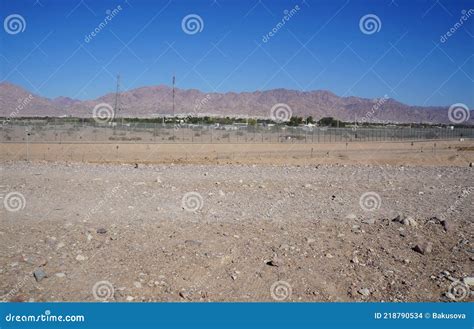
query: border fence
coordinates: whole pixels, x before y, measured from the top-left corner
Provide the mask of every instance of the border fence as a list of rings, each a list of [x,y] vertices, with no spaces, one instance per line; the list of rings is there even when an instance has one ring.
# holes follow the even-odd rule
[[[13,121],[0,127],[0,143],[20,143],[24,142],[37,143],[194,143],[198,144],[217,143],[319,143],[352,142],[397,141],[435,140],[451,140],[467,138],[474,138],[474,128],[440,127],[413,128],[404,126],[388,126],[339,128],[304,126],[292,127],[281,125],[254,126],[241,124],[233,125],[199,125],[183,124],[179,125],[155,123],[107,123],[101,124],[94,122],[33,122]]]

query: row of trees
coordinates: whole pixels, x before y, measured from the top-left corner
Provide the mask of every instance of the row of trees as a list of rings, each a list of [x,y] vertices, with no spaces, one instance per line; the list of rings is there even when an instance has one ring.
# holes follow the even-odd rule
[[[292,116],[289,121],[281,123],[277,123],[269,119],[240,118],[226,117],[209,117],[211,116],[197,117],[188,116],[186,117],[167,117],[145,118],[115,118],[115,122],[131,123],[157,123],[178,124],[182,123],[193,124],[212,125],[216,124],[225,125],[230,125],[235,123],[242,124],[246,124],[250,126],[255,126],[258,124],[277,124],[291,126],[298,126],[304,124],[316,124],[323,127],[344,127],[351,124],[356,124],[353,122],[345,122],[329,117],[325,117],[315,121],[311,115],[305,118],[296,116]],[[94,118],[61,117],[62,118],[50,117],[17,117],[11,121],[25,122],[32,121],[41,121],[64,124],[65,123],[95,123]],[[397,124],[397,126],[420,128],[433,126],[433,124],[413,123],[411,124],[408,123],[404,124]],[[381,123],[365,122],[356,122],[358,126],[368,127],[373,126],[379,126]],[[468,125],[455,125],[460,128],[468,128],[473,127]],[[435,126],[442,127],[446,127],[446,124],[435,124]],[[8,118],[0,118],[0,122]]]

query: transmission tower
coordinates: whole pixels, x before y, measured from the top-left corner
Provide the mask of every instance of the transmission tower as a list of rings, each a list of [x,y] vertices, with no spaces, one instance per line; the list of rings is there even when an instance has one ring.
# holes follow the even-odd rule
[[[172,113],[174,119],[175,113],[175,75],[173,75],[172,84],[172,99],[173,103],[172,108]]]
[[[120,98],[120,74],[117,75],[116,90],[115,96],[114,113],[114,117],[117,117],[120,110],[119,106]],[[122,118],[122,126],[123,124],[123,116]]]

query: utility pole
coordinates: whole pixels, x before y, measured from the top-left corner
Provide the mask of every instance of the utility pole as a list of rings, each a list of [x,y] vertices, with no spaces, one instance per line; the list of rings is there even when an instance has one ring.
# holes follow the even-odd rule
[[[175,112],[175,75],[173,75],[172,84],[172,96],[173,100],[172,111],[173,118],[174,120]]]
[[[27,147],[27,162],[29,162],[29,140],[30,132],[28,128],[28,126],[25,130],[26,135]]]
[[[119,108],[119,99],[120,93],[119,95],[120,89],[120,74],[117,75],[116,92],[115,96],[114,113],[114,117],[116,117],[120,109]],[[123,125],[123,116],[122,118],[122,127]]]

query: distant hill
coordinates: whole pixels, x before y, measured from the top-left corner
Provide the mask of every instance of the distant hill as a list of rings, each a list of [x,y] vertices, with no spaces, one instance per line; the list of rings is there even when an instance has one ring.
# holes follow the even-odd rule
[[[363,120],[371,122],[378,121],[398,123],[449,123],[448,107],[426,107],[405,105],[391,98],[370,99],[355,97],[340,97],[329,91],[318,90],[305,92],[283,89],[236,93],[232,92],[222,93],[206,93],[193,89],[176,89],[175,100],[175,113],[179,114],[227,116],[246,116],[267,118],[271,117],[271,108],[278,103],[287,104],[291,109],[292,115],[306,117],[311,115],[315,119],[329,116],[346,121]],[[94,106],[100,103],[108,103],[113,107],[115,103],[115,94],[107,94],[94,100],[81,101],[65,97],[50,99],[35,95],[20,87],[9,83],[0,83],[0,116],[7,117],[15,112],[14,116],[44,116],[57,117],[64,116],[91,117]],[[172,89],[167,86],[149,86],[121,92],[119,104],[121,109],[118,115],[129,117],[153,117],[172,114]],[[470,114],[470,121],[463,123],[474,124],[474,115]]]

